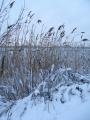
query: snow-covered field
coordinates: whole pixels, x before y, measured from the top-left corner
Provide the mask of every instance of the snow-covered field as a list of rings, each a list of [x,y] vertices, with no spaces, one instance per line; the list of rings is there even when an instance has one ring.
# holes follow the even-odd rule
[[[47,97],[42,97],[40,96],[40,92],[39,90],[40,86],[31,94],[27,97],[23,99],[15,101],[7,102],[4,98],[0,97],[0,120],[90,120],[90,86],[89,75],[88,77],[80,76],[78,75],[80,79],[78,82],[71,82],[70,80],[69,84],[65,83],[64,84],[62,83],[58,84],[54,87],[51,90],[51,95],[49,100]],[[46,83],[42,83],[43,86]],[[83,79],[87,78],[86,79],[86,80]]]

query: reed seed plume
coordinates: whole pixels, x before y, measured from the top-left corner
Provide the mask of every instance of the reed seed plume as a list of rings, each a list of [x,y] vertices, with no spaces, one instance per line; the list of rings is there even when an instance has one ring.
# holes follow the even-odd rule
[[[9,8],[12,8],[15,2],[14,0],[13,2],[11,2],[9,6],[11,7]]]
[[[71,34],[73,34],[77,29],[77,27],[76,27],[72,30]]]
[[[65,31],[63,31],[60,33],[60,37],[63,38],[65,35]]]
[[[54,30],[54,27],[51,27],[48,32],[50,33],[51,32]]]
[[[83,39],[81,40],[83,41],[90,41],[86,38],[85,38]]]
[[[58,28],[58,30],[61,30],[63,28],[64,30],[65,25],[63,24],[62,26],[61,24]]]
[[[42,23],[42,20],[38,19],[37,23],[39,24]]]

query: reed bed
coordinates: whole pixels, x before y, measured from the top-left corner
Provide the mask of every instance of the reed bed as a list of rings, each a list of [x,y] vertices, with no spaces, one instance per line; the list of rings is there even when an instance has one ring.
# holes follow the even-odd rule
[[[68,68],[72,68],[74,72],[80,73],[82,74],[86,74],[90,73],[90,49],[89,47],[85,47],[85,45],[88,40],[89,39],[84,38],[84,32],[80,32],[81,41],[83,41],[83,47],[82,45],[76,46],[73,42],[75,34],[77,28],[75,28],[71,31],[69,35],[66,35],[65,26],[64,24],[60,25],[56,30],[54,27],[50,27],[49,30],[45,30],[42,20],[39,19],[34,23],[33,24],[34,14],[31,10],[26,15],[25,12],[25,8],[22,8],[19,15],[17,20],[14,24],[10,25],[8,24],[8,20],[9,12],[13,7],[15,3],[15,1],[11,2],[9,2],[5,7],[4,0],[2,0],[0,8],[0,90],[1,90],[0,94],[4,96],[8,99],[10,100],[14,99],[14,100],[22,98],[26,96],[32,92],[35,87],[41,82],[39,74],[41,74],[42,70],[49,70],[52,65],[59,66],[66,69]],[[67,39],[70,36],[74,36],[71,38],[71,42],[68,42]],[[38,26],[39,28],[39,33],[38,30]],[[4,26],[4,31],[3,29]],[[14,92],[9,92],[12,91]]]

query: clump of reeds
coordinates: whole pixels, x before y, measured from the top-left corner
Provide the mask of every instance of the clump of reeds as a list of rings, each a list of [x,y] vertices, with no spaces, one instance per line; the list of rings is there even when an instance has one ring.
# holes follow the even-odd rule
[[[39,77],[39,82],[36,78],[36,76],[39,76],[40,71],[43,69],[49,69],[52,64],[57,65],[59,64],[60,66],[65,68],[70,67],[74,69],[76,71],[82,70],[82,66],[88,66],[89,69],[90,67],[90,63],[88,60],[90,59],[88,55],[88,52],[86,52],[86,58],[84,53],[84,55],[83,56],[82,48],[79,49],[68,44],[67,37],[64,24],[60,25],[55,31],[55,27],[51,27],[46,32],[43,23],[44,22],[40,19],[38,19],[36,23],[33,23],[34,12],[30,11],[26,14],[24,12],[25,8],[21,9],[20,13],[16,22],[11,25],[7,25],[6,22],[7,15],[9,14],[8,12],[14,5],[15,1],[11,2],[6,6],[4,6],[4,0],[2,0],[1,6],[0,9],[0,57],[1,55],[0,64],[0,78],[3,81],[1,85],[3,84],[6,86],[8,85],[15,90],[16,94],[8,92],[8,95],[5,96],[9,98],[9,99],[18,99],[22,98],[26,96],[32,92],[35,87],[41,82]],[[77,30],[76,26],[70,33],[68,36],[75,33],[74,32]],[[81,40],[85,42],[88,40],[83,38],[83,31],[81,34]],[[41,28],[38,34],[37,30],[39,25]],[[6,25],[5,30],[4,32],[3,30],[3,26]],[[11,95],[11,98],[8,97]],[[73,42],[72,39],[71,42]]]

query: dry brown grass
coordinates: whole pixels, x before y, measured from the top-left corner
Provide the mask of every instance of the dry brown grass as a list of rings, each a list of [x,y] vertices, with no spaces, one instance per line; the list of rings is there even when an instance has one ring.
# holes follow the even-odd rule
[[[24,14],[24,7],[21,11],[19,16],[17,20],[14,24],[10,25],[6,24],[8,12],[8,10],[12,8],[14,4],[14,1],[6,6],[4,6],[4,0],[2,0],[1,6],[0,9],[0,56],[0,77],[1,85],[9,86],[15,90],[16,91],[15,95],[14,93],[9,95],[3,94],[9,99],[18,99],[23,97],[29,94],[33,89],[36,86],[41,82],[37,80],[35,76],[40,73],[41,69],[49,69],[53,63],[56,66],[60,65],[60,67],[66,68],[70,67],[76,72],[89,73],[90,65],[90,50],[89,48],[75,47],[68,45],[66,32],[65,31],[65,27],[64,25],[60,25],[56,31],[54,27],[50,27],[50,28],[47,32],[43,31],[43,24],[41,20],[39,18],[37,21],[38,24],[34,23],[33,25],[33,21],[34,13],[30,12],[26,14]],[[42,32],[37,33],[37,25],[41,25],[40,31]],[[76,29],[75,27],[72,32],[69,34],[74,34],[74,33]],[[3,33],[3,26],[5,25],[6,31],[5,29]],[[63,41],[67,41],[63,43]],[[7,9],[7,10],[6,12],[5,9]]]

